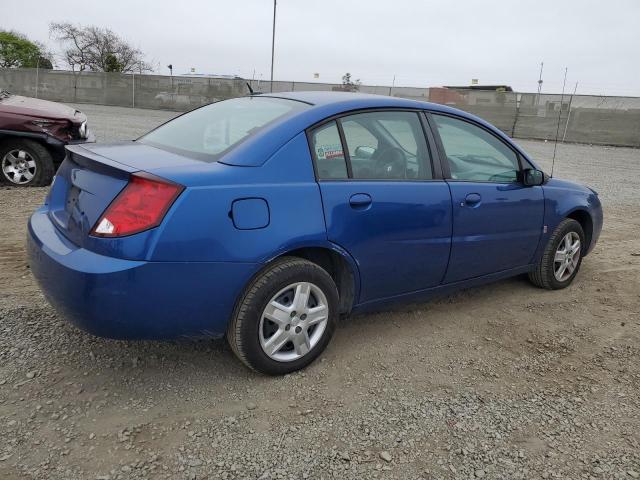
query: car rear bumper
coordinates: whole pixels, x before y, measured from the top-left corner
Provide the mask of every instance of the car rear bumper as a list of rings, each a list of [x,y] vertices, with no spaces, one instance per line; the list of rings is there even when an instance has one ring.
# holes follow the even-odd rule
[[[27,243],[30,267],[48,301],[75,325],[98,336],[122,339],[173,339],[183,337],[220,337],[224,334],[236,300],[243,288],[260,266],[256,264],[216,262],[150,262],[119,259],[100,255],[73,245],[60,234],[50,220],[44,207],[34,213],[29,222]]]

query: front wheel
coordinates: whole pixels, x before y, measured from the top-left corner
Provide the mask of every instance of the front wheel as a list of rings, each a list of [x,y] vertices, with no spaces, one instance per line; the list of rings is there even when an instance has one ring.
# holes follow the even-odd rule
[[[254,370],[271,375],[281,375],[304,368],[319,356],[328,344],[333,334],[338,316],[338,294],[336,286],[330,275],[318,265],[300,258],[284,257],[263,270],[246,289],[235,310],[227,331],[227,339],[232,349],[241,361]]]
[[[0,144],[0,184],[16,186],[45,186],[51,183],[55,171],[53,159],[50,153],[45,147],[38,143],[27,139],[9,139]]]
[[[561,289],[569,286],[577,274],[581,265],[583,252],[586,247],[584,231],[579,223],[572,219],[565,219],[558,226],[551,236],[546,246],[541,259],[534,271],[529,273],[529,279],[536,286],[548,289]]]

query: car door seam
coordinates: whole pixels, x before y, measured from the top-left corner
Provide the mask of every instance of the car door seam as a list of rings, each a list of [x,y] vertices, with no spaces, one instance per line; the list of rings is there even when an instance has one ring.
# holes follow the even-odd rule
[[[454,229],[454,206],[453,193],[450,186],[448,181],[445,179],[446,184],[449,192],[450,206],[451,206],[450,213],[451,211],[450,220],[450,232],[449,251],[448,255],[447,262],[445,269],[439,284],[443,285],[446,277],[448,273],[451,262],[452,251],[453,249]]]

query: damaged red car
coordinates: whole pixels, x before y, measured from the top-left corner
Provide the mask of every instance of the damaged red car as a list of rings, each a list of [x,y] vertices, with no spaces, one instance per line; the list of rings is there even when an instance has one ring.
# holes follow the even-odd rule
[[[27,186],[45,186],[50,184],[58,167],[65,157],[65,145],[95,141],[94,135],[88,130],[86,115],[78,110],[62,104],[39,99],[14,95],[4,90],[0,90],[0,185]]]

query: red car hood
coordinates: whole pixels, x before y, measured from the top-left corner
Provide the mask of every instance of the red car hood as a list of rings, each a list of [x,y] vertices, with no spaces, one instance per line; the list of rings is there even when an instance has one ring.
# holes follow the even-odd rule
[[[68,120],[74,123],[81,123],[86,121],[86,116],[80,111],[68,106],[58,103],[34,98],[15,95],[0,99],[0,113],[4,112],[54,120]]]

